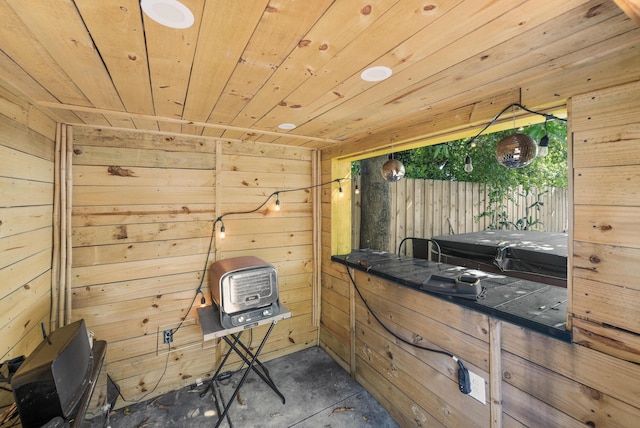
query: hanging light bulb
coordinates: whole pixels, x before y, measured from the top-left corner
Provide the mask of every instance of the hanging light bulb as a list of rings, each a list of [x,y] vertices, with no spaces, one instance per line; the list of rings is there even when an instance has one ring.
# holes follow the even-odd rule
[[[538,157],[547,157],[549,148],[548,150],[549,139],[548,135],[546,135],[541,138],[538,149]]]
[[[473,170],[472,160],[470,156],[471,155],[467,155],[465,159],[464,171],[468,173],[471,173]]]
[[[354,178],[355,186],[355,191],[354,189],[355,194],[359,194],[360,192],[358,185],[357,179]]]
[[[385,180],[389,182],[396,182],[400,180],[404,177],[405,173],[405,168],[401,161],[394,159],[393,157],[383,164],[382,171],[382,175]]]
[[[538,149],[538,157],[546,157],[548,154],[548,150],[549,138],[547,128],[547,121],[546,119],[544,124],[545,130],[545,135],[541,138]]]
[[[219,235],[221,239],[224,239],[226,235],[225,231],[225,227],[223,223],[220,230],[220,234]]]
[[[343,189],[341,185],[341,183],[342,182],[338,181],[339,187],[339,196],[342,197],[344,196]]]
[[[280,203],[279,196],[280,195],[276,194],[275,211],[280,211]]]

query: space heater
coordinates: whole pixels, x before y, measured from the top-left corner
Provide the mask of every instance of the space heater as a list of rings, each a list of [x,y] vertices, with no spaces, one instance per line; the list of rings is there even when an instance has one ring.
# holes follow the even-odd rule
[[[243,256],[221,260],[213,263],[210,269],[210,284],[211,300],[219,309],[221,325],[225,328],[231,328],[250,324],[279,314],[280,310],[277,273],[275,267],[259,258],[254,256]]]

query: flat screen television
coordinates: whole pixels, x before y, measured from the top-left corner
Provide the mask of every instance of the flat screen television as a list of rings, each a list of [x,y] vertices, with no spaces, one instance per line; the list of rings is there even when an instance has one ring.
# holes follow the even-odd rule
[[[10,380],[23,428],[40,427],[56,417],[67,419],[72,417],[89,383],[93,364],[93,355],[86,326],[84,320],[79,320],[56,330],[43,340],[38,346],[25,360]]]

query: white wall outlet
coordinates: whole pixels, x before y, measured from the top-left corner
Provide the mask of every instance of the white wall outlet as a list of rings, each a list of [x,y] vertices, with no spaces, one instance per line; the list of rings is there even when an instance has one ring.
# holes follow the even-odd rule
[[[486,403],[485,380],[480,376],[476,374],[469,371],[469,377],[470,381],[471,391],[469,395],[477,400],[483,404],[487,404]]]

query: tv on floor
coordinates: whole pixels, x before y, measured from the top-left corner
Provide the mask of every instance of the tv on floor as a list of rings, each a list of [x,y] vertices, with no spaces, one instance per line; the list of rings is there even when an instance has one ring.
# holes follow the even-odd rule
[[[72,418],[85,391],[89,384],[93,363],[93,354],[84,320],[79,320],[56,330],[43,340],[34,351],[30,354],[11,378],[11,385],[23,428],[40,427],[56,417],[67,419]]]

